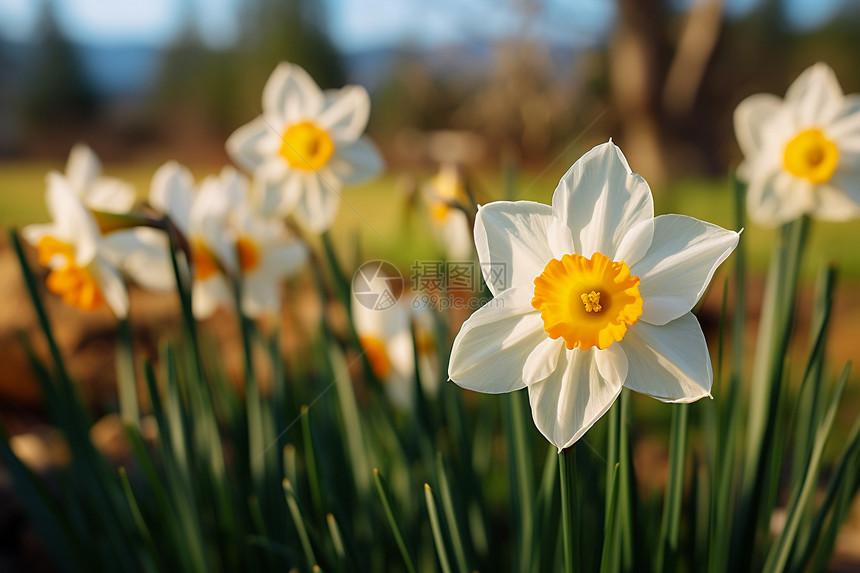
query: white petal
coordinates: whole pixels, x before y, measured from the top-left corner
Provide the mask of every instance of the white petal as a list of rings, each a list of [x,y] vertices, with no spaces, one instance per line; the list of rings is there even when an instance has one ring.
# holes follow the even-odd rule
[[[333,188],[332,184],[337,185],[337,180],[333,178],[324,179],[319,175],[313,172],[304,177],[304,191],[296,205],[294,215],[300,224],[314,233],[321,233],[329,228],[332,224],[340,206],[341,198],[339,191],[339,185]]]
[[[95,269],[95,277],[99,287],[105,300],[118,318],[124,318],[128,315],[129,301],[127,288],[122,278],[117,270],[110,264],[99,256],[92,262]]]
[[[481,207],[477,213],[474,232],[477,251],[484,279],[492,293],[496,295],[509,288],[520,286],[534,289],[534,281],[543,271],[548,261],[554,257],[549,243],[548,230],[553,220],[551,207],[538,203],[526,201],[511,202],[499,201]]]
[[[449,378],[463,388],[486,393],[501,393],[513,391],[524,387],[523,374],[526,361],[533,350],[547,338],[540,315],[530,304],[532,290],[527,288],[512,288],[501,293],[473,314],[462,326],[453,344],[448,371]]]
[[[175,278],[166,234],[162,231],[150,228],[137,228],[113,232],[103,238],[102,247],[105,258],[115,266],[127,274],[135,282],[148,290],[159,291],[175,290]]]
[[[782,170],[778,169],[762,175],[758,175],[750,180],[747,190],[747,210],[752,220],[759,224],[773,226],[788,222],[806,213],[810,212],[814,204],[813,191],[813,184],[803,179],[797,178]]]
[[[398,329],[393,333],[387,332],[382,335],[384,340],[386,340],[386,349],[393,370],[399,373],[403,378],[408,379],[410,387],[414,385],[414,351],[413,340],[407,315],[407,321],[404,322],[403,328]]]
[[[598,371],[603,379],[610,382],[613,385],[622,385],[627,378],[629,366],[628,360],[622,347],[617,344],[612,344],[604,350],[594,349],[594,356]]]
[[[736,108],[734,112],[734,128],[739,145],[745,156],[749,157],[759,154],[766,147],[767,134],[773,123],[779,120],[780,111],[783,105],[782,99],[772,94],[755,94],[744,99]]]
[[[95,181],[82,196],[85,203],[90,209],[114,213],[128,213],[132,208],[136,200],[136,193],[134,187],[128,183],[115,178],[104,177]]]
[[[336,139],[346,141],[354,141],[360,137],[366,128],[370,111],[370,99],[366,89],[360,86],[347,86],[339,90],[332,90],[325,93],[325,107],[318,116],[319,125],[328,131]]]
[[[196,319],[205,319],[212,315],[219,306],[233,308],[233,295],[225,278],[221,274],[210,278],[204,281],[197,281],[193,283],[192,290],[192,310]]]
[[[434,226],[434,233],[437,239],[444,247],[447,259],[454,261],[471,261],[474,257],[474,243],[469,219],[465,212],[459,209],[451,209],[447,214],[441,226]]]
[[[278,158],[270,158],[255,171],[252,186],[252,199],[259,212],[267,216],[288,214],[294,207],[300,196],[303,178],[303,174],[300,170],[288,168],[285,162]]]
[[[654,219],[654,234],[651,247],[643,258],[630,271],[641,279],[639,290],[643,300],[643,312],[639,319],[653,324],[662,325],[690,311],[703,294],[717,268],[737,246],[740,234],[691,217],[672,214],[659,216]]]
[[[276,138],[280,139],[283,135],[275,131],[282,126],[269,124],[263,116],[259,116],[250,122],[236,129],[228,138],[225,145],[226,149],[232,160],[245,170],[253,172],[264,162],[265,158],[260,149],[270,140]]]
[[[242,304],[243,312],[248,316],[254,318],[271,313],[276,313],[280,308],[280,283],[275,281],[269,280],[265,277],[256,277],[248,277],[243,281]]]
[[[351,310],[353,323],[359,336],[364,336],[387,340],[403,331],[410,332],[410,318],[409,309],[401,302],[385,308],[374,308],[367,305],[368,300],[359,300],[353,292]],[[370,285],[373,290],[385,288],[384,279],[376,277],[370,281]]]
[[[275,69],[265,84],[262,96],[262,103],[263,113],[269,123],[273,125],[286,125],[303,119],[316,117],[323,107],[324,97],[321,91],[305,70],[298,66],[283,61]]]
[[[826,130],[826,135],[836,141],[840,154],[844,151],[850,151],[855,153],[860,152],[860,94],[850,94],[845,96],[843,105],[838,116],[833,119],[831,125],[827,126]]]
[[[307,246],[302,242],[298,240],[290,240],[282,243],[266,247],[261,265],[263,273],[269,276],[280,278],[291,275],[298,271],[307,261],[309,252]]]
[[[342,181],[347,184],[357,184],[375,177],[384,169],[385,163],[377,147],[366,137],[361,137],[353,142],[337,142],[335,153],[328,165],[332,172]]]
[[[654,219],[647,219],[639,222],[623,237],[615,255],[615,260],[624,262],[631,268],[642,259],[651,247],[654,233]]]
[[[811,126],[825,126],[837,117],[842,108],[844,99],[843,93],[833,70],[826,64],[819,62],[804,71],[789,88],[786,93],[785,103],[792,109],[798,127]]]
[[[691,312],[663,326],[654,326],[641,321],[629,328],[620,344],[626,353],[629,364],[628,374],[624,385],[632,390],[652,396],[665,402],[691,402],[710,395],[713,379],[712,369],[706,341],[698,322]]]
[[[544,341],[539,344],[529,355],[523,367],[523,381],[527,384],[532,384],[538,382],[547,378],[556,370],[560,356],[565,350],[564,342],[562,338],[552,339],[547,337]]]
[[[91,213],[87,210],[80,198],[72,189],[64,177],[55,172],[47,174],[46,206],[53,220],[57,239],[75,245],[75,261],[78,266],[85,267],[93,260],[97,253],[100,234],[97,224]]]
[[[175,225],[184,233],[188,234],[190,225],[190,215],[193,199],[193,192],[194,180],[190,170],[174,161],[169,161],[157,169],[152,178],[149,200],[150,204],[157,210],[169,216]]]
[[[57,237],[55,224],[31,224],[22,228],[21,233],[22,237],[32,246],[36,246],[43,237],[48,236]]]
[[[576,349],[562,352],[556,371],[546,379],[528,386],[529,397],[534,421],[540,432],[560,451],[576,442],[602,415],[606,413],[621,392],[622,383],[605,380],[599,372],[594,354],[596,349],[585,351]]]
[[[234,170],[225,168],[218,177],[209,176],[202,182],[192,204],[190,226],[192,234],[202,235],[212,248],[219,244],[229,244],[228,250],[233,252],[232,237],[228,237],[228,219],[237,211],[244,200],[246,185],[243,178]],[[221,257],[225,256],[221,251],[215,250],[215,254]]]
[[[594,252],[599,252],[614,260],[622,239],[632,227],[641,221],[653,218],[653,203],[649,186],[642,177],[631,172],[625,158],[618,147],[610,141],[594,148],[581,157],[562,178],[553,195],[552,206],[554,216],[566,222],[571,232],[576,253],[590,258]]]
[[[818,219],[830,221],[846,221],[860,216],[860,174],[855,173],[845,175],[825,184],[819,184],[815,186],[814,195],[815,204],[811,211],[811,215]]]
[[[84,144],[75,144],[68,157],[65,174],[71,186],[77,194],[82,195],[96,180],[100,176],[102,168],[97,156],[90,147]]]

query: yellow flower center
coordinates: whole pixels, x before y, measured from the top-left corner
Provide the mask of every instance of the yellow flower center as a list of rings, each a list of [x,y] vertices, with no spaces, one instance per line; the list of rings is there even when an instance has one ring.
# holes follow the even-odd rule
[[[437,203],[432,206],[430,211],[433,222],[439,224],[443,223],[446,219],[450,210],[450,208],[447,204],[443,203]]]
[[[70,260],[65,266],[51,271],[47,278],[46,284],[49,291],[62,297],[65,303],[85,311],[94,311],[104,305],[105,301],[102,293],[92,274],[86,269],[79,267]]]
[[[236,245],[237,249],[240,268],[245,273],[251,272],[258,268],[260,264],[262,256],[261,250],[258,244],[252,239],[243,236],[239,238]]]
[[[50,236],[43,236],[39,241],[36,247],[38,252],[39,262],[41,265],[48,266],[55,255],[60,255],[66,258],[66,261],[74,261],[74,247],[69,244]]]
[[[836,145],[830,140],[818,129],[808,129],[799,133],[787,143],[784,152],[784,165],[787,171],[796,177],[806,179],[814,183],[824,183],[830,180],[837,166],[839,158],[839,151]]]
[[[391,363],[383,340],[379,338],[371,336],[359,336],[359,342],[375,375],[381,380],[386,379],[391,371]]]
[[[535,287],[532,306],[540,311],[545,330],[552,339],[563,338],[568,349],[578,348],[586,350],[596,346],[603,350],[614,342],[622,340],[629,326],[635,324],[642,313],[643,301],[639,292],[640,278],[631,275],[629,267],[622,261],[613,261],[601,253],[594,253],[591,260],[576,254],[567,254],[558,259],[550,260],[543,271],[534,281]]]
[[[291,167],[306,170],[317,170],[325,166],[332,156],[335,148],[332,139],[326,131],[318,127],[315,123],[308,121],[303,121],[287,128],[282,137],[283,142],[279,153]]]
[[[192,239],[191,246],[192,263],[194,268],[194,278],[198,280],[206,280],[218,272],[219,268],[217,261],[205,243],[205,242],[199,239]]]
[[[457,170],[451,168],[443,167],[438,174],[433,177],[431,181],[431,187],[435,196],[431,198],[431,216],[433,221],[440,224],[444,222],[451,210],[450,201],[456,201],[461,197],[466,195],[465,185]]]
[[[65,303],[85,311],[94,311],[104,305],[105,301],[102,293],[94,277],[87,269],[79,267],[75,262],[74,255],[74,246],[50,236],[43,236],[36,245],[40,264],[48,266],[55,256],[59,255],[65,259],[62,266],[51,270],[46,281],[46,285],[49,291],[62,297]]]
[[[600,304],[600,292],[594,291],[589,292],[591,293],[584,293],[581,295],[581,299],[584,305],[586,312],[594,312],[596,313],[601,311],[602,307]]]

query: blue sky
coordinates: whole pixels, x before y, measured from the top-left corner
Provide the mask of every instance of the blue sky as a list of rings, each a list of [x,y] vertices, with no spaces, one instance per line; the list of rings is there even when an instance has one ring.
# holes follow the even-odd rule
[[[508,5],[508,0],[321,0],[326,2],[329,16],[329,30],[335,43],[343,50],[354,51],[405,42],[433,45],[474,37],[497,37],[517,33],[520,23],[511,11],[492,7]],[[212,46],[228,45],[236,38],[235,13],[240,0],[53,0],[61,26],[72,39],[92,43],[166,45],[180,32],[185,10],[190,10],[204,39]],[[615,4],[609,0],[548,0],[548,16],[536,22],[530,32],[561,41],[572,38],[587,43],[600,40],[611,27]],[[32,35],[42,0],[0,0],[0,36],[22,42]],[[790,20],[799,28],[812,28],[824,22],[849,0],[785,0]],[[757,0],[726,0],[729,13],[742,14],[754,6]],[[682,4],[697,0],[678,0]]]

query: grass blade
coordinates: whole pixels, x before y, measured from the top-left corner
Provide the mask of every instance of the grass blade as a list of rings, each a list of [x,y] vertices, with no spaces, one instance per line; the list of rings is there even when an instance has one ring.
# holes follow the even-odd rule
[[[428,483],[424,483],[425,499],[438,558],[443,573],[451,573],[451,569],[449,563],[443,535],[432,490]]]
[[[384,511],[395,539],[395,541],[409,573],[415,573],[415,568],[404,541],[400,528],[392,510],[387,492],[377,468],[373,468],[373,477],[377,491],[382,502]]]
[[[669,476],[664,501],[664,506],[655,569],[659,571],[674,571],[678,551],[682,498],[683,498],[686,446],[688,431],[689,405],[680,404],[673,407],[670,440]]]
[[[833,424],[839,404],[843,394],[850,370],[850,363],[844,369],[837,384],[829,406],[821,423],[816,432],[808,468],[803,481],[798,484],[799,489],[792,493],[792,499],[789,503],[789,513],[783,530],[777,542],[771,549],[765,565],[764,571],[769,572],[783,571],[789,558],[804,509],[808,504],[815,490],[819,466],[826,442]]]
[[[295,526],[308,566],[311,567],[317,565],[317,560],[312,547],[301,511],[300,510],[294,489],[288,479],[284,479],[282,484],[287,504]]]
[[[453,501],[444,462],[440,451],[437,455],[437,474],[439,482],[439,486],[443,509],[451,538],[454,553],[458,568],[461,573],[469,573],[463,539]]]

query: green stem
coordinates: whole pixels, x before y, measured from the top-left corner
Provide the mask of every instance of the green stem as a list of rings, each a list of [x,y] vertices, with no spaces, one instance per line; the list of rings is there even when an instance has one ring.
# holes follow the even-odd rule
[[[770,458],[786,354],[793,323],[799,270],[809,219],[804,217],[782,226],[777,238],[766,284],[760,320],[751,388],[746,448],[741,497],[741,527],[737,528],[733,556],[735,563],[748,563],[756,537],[756,527],[760,520],[763,500],[768,499],[765,489],[766,463]]]
[[[132,328],[128,319],[120,319],[118,323],[118,337],[116,351],[117,389],[121,417],[124,424],[140,428],[140,415],[134,362]]]
[[[574,529],[573,516],[577,507],[575,476],[576,470],[575,454],[572,446],[564,450],[558,454],[559,462],[561,489],[562,519],[562,538],[564,553],[565,573],[573,573],[576,569],[574,564],[576,559],[575,544],[577,533]]]
[[[531,562],[531,553],[533,542],[534,518],[534,495],[535,489],[532,471],[533,465],[532,450],[528,444],[526,431],[529,414],[525,404],[525,393],[512,393],[507,396],[507,412],[509,424],[512,453],[513,472],[516,482],[519,513],[517,520],[519,525],[520,541],[519,546],[520,570],[527,570]]]

